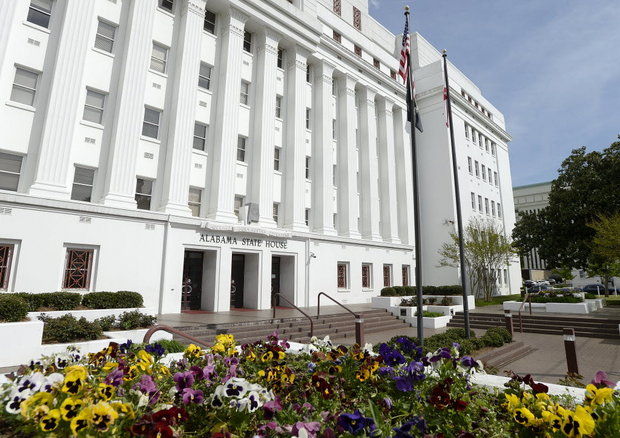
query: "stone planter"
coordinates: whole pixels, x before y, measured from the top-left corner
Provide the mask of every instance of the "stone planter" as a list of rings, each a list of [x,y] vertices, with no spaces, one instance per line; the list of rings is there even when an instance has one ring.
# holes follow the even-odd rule
[[[28,364],[31,360],[39,357],[41,346],[43,330],[44,325],[42,321],[34,320],[29,321],[0,323],[0,367],[11,366],[22,364]]]
[[[503,310],[509,310],[517,314],[521,306],[522,302],[516,301],[505,301],[503,304]],[[543,313],[547,311],[545,303],[532,303],[532,312],[537,313]],[[526,303],[522,310],[522,314],[529,314],[529,310],[530,304]]]
[[[581,303],[546,303],[546,311],[549,313],[562,313],[581,314],[585,314],[589,313],[588,303],[583,302]]]
[[[452,305],[448,306],[434,305],[428,305],[430,306],[426,306],[428,311],[441,313],[447,316],[453,316],[455,313],[464,311],[463,310],[463,306],[461,305]]]
[[[437,328],[446,327],[452,317],[448,315],[449,316],[431,317],[423,317],[423,328],[429,328],[435,329]],[[405,317],[405,321],[415,327],[417,327],[417,316],[413,316],[409,317]]]

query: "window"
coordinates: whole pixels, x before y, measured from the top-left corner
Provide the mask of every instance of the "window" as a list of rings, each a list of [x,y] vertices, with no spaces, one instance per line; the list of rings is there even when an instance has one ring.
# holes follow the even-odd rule
[[[276,94],[275,118],[281,119],[281,114],[282,100],[282,96]]]
[[[86,202],[91,202],[92,192],[93,187],[95,170],[86,168],[76,167],[75,169],[74,178],[71,195],[71,199],[74,200]]]
[[[332,180],[334,188],[335,187],[337,187],[337,165],[334,164],[332,170],[333,168],[332,176],[333,176]]]
[[[333,228],[337,228],[337,215],[335,212],[332,217],[332,222]]]
[[[161,115],[161,111],[145,107],[145,112],[142,131],[142,136],[158,139],[160,119]]]
[[[507,269],[503,269],[503,272],[504,284],[506,284],[507,286],[508,282],[507,273]]]
[[[252,35],[250,32],[246,31],[244,33],[243,50],[248,53],[252,53]]]
[[[243,208],[244,201],[244,197],[240,196],[235,196],[234,203],[234,213],[237,217],[239,221],[240,219],[240,213],[242,206]]]
[[[494,157],[496,154],[496,145],[493,141],[491,144],[491,152]]]
[[[468,170],[470,174],[473,174],[473,170],[472,161],[471,157],[468,157]]]
[[[274,170],[276,171],[280,171],[280,162],[281,148],[279,147],[275,147],[274,150]]]
[[[478,195],[478,209],[481,213],[482,211],[482,196]]]
[[[199,87],[206,90],[210,90],[212,70],[213,67],[201,61],[200,66],[198,84]]]
[[[282,48],[278,48],[277,57],[277,67],[281,69],[283,68],[284,51]]]
[[[373,58],[373,66],[378,69],[380,69],[380,62],[377,58]]]
[[[362,287],[365,288],[372,288],[372,264],[367,263],[363,263],[362,266]]]
[[[495,276],[496,274],[497,281],[499,284],[500,286],[502,283],[501,270],[497,269],[498,270],[492,270],[492,274],[496,272]]]
[[[166,73],[166,68],[168,52],[168,48],[157,43],[153,42],[152,52],[150,65],[150,69],[161,73]]]
[[[483,147],[484,140],[484,136],[481,134],[479,134],[478,137],[478,143],[480,148],[482,149]]]
[[[496,215],[496,210],[495,201],[491,201],[491,212],[493,217],[497,216]]]
[[[273,219],[276,224],[278,224],[279,214],[279,203],[273,203]]]
[[[103,123],[103,118],[105,99],[106,95],[102,93],[92,90],[87,89],[85,102],[83,114],[83,120],[89,121],[94,123],[101,124]]]
[[[109,53],[113,52],[114,43],[115,39],[116,26],[112,24],[103,21],[99,18],[95,42],[94,47]]]
[[[360,46],[356,45],[354,45],[354,52],[357,56],[361,57],[362,55],[362,48]]]
[[[35,98],[39,74],[16,66],[16,72],[11,94],[11,101],[22,103],[33,107]]]
[[[476,197],[474,192],[471,192],[471,201],[472,209],[475,210],[476,208]]]
[[[307,180],[311,179],[311,158],[310,156],[306,156],[305,159],[305,176]]]
[[[213,11],[205,10],[205,16],[204,20],[203,29],[209,33],[214,34],[215,34],[216,26],[216,15]]]
[[[306,129],[309,130],[311,129],[311,110],[310,108],[306,108]]]
[[[17,191],[22,165],[22,157],[17,155],[9,154],[0,152],[0,190]]]
[[[337,136],[336,138],[336,119],[333,119],[332,122],[332,139],[335,140],[336,140]]]
[[[305,224],[306,226],[310,226],[310,209],[306,208],[305,211]]]
[[[45,28],[49,28],[49,24],[51,16],[52,0],[31,0],[27,17],[27,21],[37,25]]]
[[[477,131],[475,131],[472,127],[472,139],[474,143],[477,143],[478,134]]]
[[[311,66],[312,65],[308,64],[306,66],[306,81],[307,83],[311,83],[311,79],[312,75],[311,70]]]
[[[333,0],[333,12],[339,15],[341,15],[341,0]]]
[[[337,87],[336,86],[336,81],[332,80],[334,79],[332,77],[331,86],[331,92],[332,96],[336,96]]]
[[[174,0],[159,0],[158,2],[158,6],[163,9],[168,11],[171,12],[173,11],[173,6]]]
[[[479,171],[479,162],[477,161],[475,161],[475,173],[476,177],[479,177],[480,176]]]
[[[247,139],[244,137],[240,136],[238,137],[237,154],[237,161],[244,162],[245,162],[246,148],[246,143]]]
[[[335,31],[333,31],[333,38],[336,42],[341,43],[342,39],[341,34]]]
[[[397,79],[397,74],[395,70],[391,69],[390,70],[390,77],[395,80]]]
[[[353,8],[353,24],[356,29],[361,31],[362,29],[362,19],[361,12],[358,8],[354,7]]]
[[[347,289],[348,287],[348,265],[347,263],[339,262],[337,265],[337,287],[340,289]]]
[[[470,128],[468,124],[466,122],[465,125],[465,136],[468,140],[470,137]]]
[[[242,81],[241,83],[240,98],[240,103],[246,105],[248,105],[249,101],[249,88],[250,84],[246,81]]]
[[[193,148],[198,150],[205,151],[206,147],[207,125],[197,122],[196,121],[194,129]]]
[[[488,216],[490,214],[489,203],[489,199],[487,198],[485,198],[485,212]]]
[[[188,201],[188,205],[191,211],[192,216],[199,217],[200,215],[202,195],[202,189],[190,187],[189,190]]]
[[[383,264],[383,277],[384,287],[390,287],[392,284],[392,265],[387,264]]]
[[[497,206],[498,217],[502,218],[500,217],[502,217],[502,212],[501,205],[498,201]]]
[[[11,265],[14,248],[14,245],[6,244],[0,244],[0,290],[8,290],[9,281],[9,277],[11,272]]]
[[[90,249],[67,248],[65,269],[63,285],[63,289],[89,289],[90,285],[91,273],[94,250]]]
[[[405,286],[409,286],[410,284],[410,266],[408,265],[402,265],[402,285]]]
[[[498,186],[498,173],[496,172],[494,172],[494,180],[495,186]]]
[[[485,149],[487,153],[490,151],[490,141],[487,137],[487,139],[485,139]]]
[[[486,167],[483,163],[481,166],[482,170],[482,178],[485,182],[486,180]]]
[[[153,181],[151,180],[141,178],[137,178],[135,199],[137,203],[137,208],[144,210],[150,210],[151,206],[151,199],[152,195]]]

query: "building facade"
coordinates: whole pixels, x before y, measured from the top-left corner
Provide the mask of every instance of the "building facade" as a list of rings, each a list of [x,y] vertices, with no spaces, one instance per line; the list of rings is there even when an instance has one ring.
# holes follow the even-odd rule
[[[518,218],[519,212],[530,213],[537,213],[548,205],[548,196],[551,189],[551,182],[538,183],[515,187],[513,188],[515,210]],[[530,280],[539,281],[548,279],[551,272],[547,270],[545,261],[539,257],[538,249],[532,249],[528,255],[521,257],[522,277],[525,280]]]
[[[0,290],[12,292],[135,290],[145,295],[145,305],[165,314],[187,308],[219,312],[238,307],[265,309],[275,303],[314,306],[318,293],[325,290],[343,303],[367,302],[385,286],[412,284],[414,267],[410,139],[406,122],[405,88],[397,79],[400,40],[369,16],[367,0],[21,0],[7,3],[0,11],[0,248]]]
[[[412,41],[413,59],[416,81],[416,92],[423,129],[417,136],[421,193],[421,221],[423,225],[422,246],[423,284],[460,284],[459,268],[441,267],[439,251],[444,242],[450,242],[450,233],[456,232],[456,201],[452,168],[450,136],[447,126],[446,104],[443,98],[444,82],[444,73],[441,53],[420,35],[416,33]],[[509,237],[515,222],[508,144],[511,138],[506,131],[504,116],[483,95],[480,89],[452,64],[448,63],[454,133],[462,215],[464,227],[474,217],[496,221]],[[497,291],[501,294],[518,294],[521,284],[520,265],[517,259],[497,271]]]

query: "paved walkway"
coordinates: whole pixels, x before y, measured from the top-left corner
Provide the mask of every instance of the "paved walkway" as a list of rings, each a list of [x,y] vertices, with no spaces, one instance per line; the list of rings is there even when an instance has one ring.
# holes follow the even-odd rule
[[[560,317],[570,317],[594,319],[620,319],[620,306],[609,306],[587,314],[563,313],[557,313],[533,312],[533,316],[544,316],[544,315]],[[471,313],[487,314],[491,313],[504,315],[503,305],[499,304],[497,305],[493,305],[480,307],[470,310]],[[521,314],[525,316],[529,315],[527,304]],[[519,312],[512,312],[513,314],[517,314]]]

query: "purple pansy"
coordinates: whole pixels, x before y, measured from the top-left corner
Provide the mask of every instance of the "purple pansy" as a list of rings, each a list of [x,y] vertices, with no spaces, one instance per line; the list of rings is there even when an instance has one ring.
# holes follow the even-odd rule
[[[123,380],[124,373],[123,370],[118,367],[116,367],[113,371],[108,374],[105,379],[105,383],[116,387],[120,386],[122,384]]]
[[[195,390],[188,387],[183,389],[182,394],[182,399],[184,404],[194,403],[198,404],[202,403],[204,399],[204,393],[200,390]]]
[[[372,435],[372,432],[376,429],[375,423],[373,419],[368,417],[364,417],[358,409],[354,413],[350,414],[345,413],[340,415],[337,420],[337,425],[345,431],[355,435],[366,432]]]
[[[174,375],[173,379],[176,384],[177,389],[180,391],[184,389],[192,386],[195,380],[193,373],[190,370],[185,372],[179,372]]]
[[[415,416],[405,423],[399,428],[394,428],[393,430],[395,433],[393,438],[412,438],[418,434],[424,435],[426,431],[426,423],[424,419],[419,417]]]

